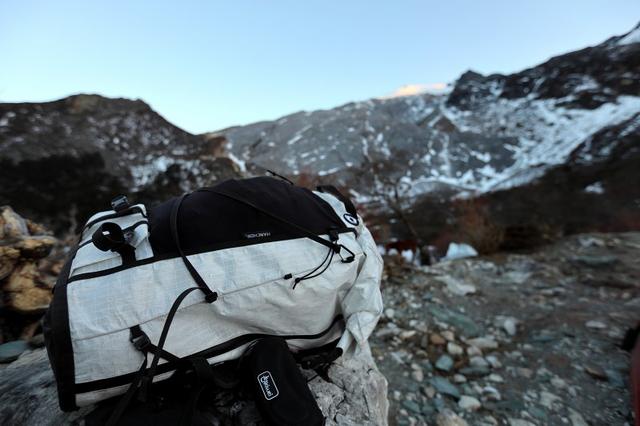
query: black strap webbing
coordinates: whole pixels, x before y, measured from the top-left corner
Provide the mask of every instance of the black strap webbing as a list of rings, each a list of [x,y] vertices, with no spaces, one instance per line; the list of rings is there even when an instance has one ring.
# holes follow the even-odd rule
[[[218,296],[217,292],[212,291],[184,253],[180,241],[177,222],[180,206],[188,194],[184,194],[175,200],[171,211],[170,224],[172,236],[177,249],[188,271],[198,286],[205,294],[205,299],[209,304],[217,300]]]
[[[130,328],[130,340],[136,349],[144,353],[145,354],[150,353],[154,353],[159,348],[153,344],[147,334],[141,329],[140,325],[136,325]],[[168,361],[178,364],[184,361],[177,356],[163,349],[160,349],[160,356],[164,359]]]
[[[201,290],[201,287],[192,287],[183,291],[176,299],[170,309],[166,319],[156,348],[153,353],[154,355],[146,376],[152,380],[161,357],[161,352],[163,349],[171,324],[176,313],[179,307],[186,297],[192,292],[196,290]]]
[[[204,188],[197,191],[216,193],[246,205],[280,222],[299,232],[306,237],[333,250],[335,253],[339,253],[343,246],[339,244],[329,241],[320,237],[314,233],[301,226],[289,221],[262,208],[250,201],[240,196],[215,189],[209,188]]]
[[[122,416],[125,410],[128,406],[138,389],[140,383],[143,378],[146,367],[147,361],[147,355],[145,354],[143,363],[142,364],[136,375],[124,396],[119,400],[117,405],[108,420],[105,426],[115,426],[118,422]]]

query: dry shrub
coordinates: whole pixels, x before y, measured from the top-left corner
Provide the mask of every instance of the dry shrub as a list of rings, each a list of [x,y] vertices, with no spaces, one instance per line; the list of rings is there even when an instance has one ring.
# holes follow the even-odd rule
[[[457,232],[462,240],[474,247],[481,254],[488,254],[493,253],[499,250],[503,242],[504,236],[504,229],[490,218],[490,210],[486,201],[482,199],[477,198],[471,199],[455,200],[453,206],[456,213],[456,218]]]
[[[529,223],[531,224],[513,225],[504,227],[503,239],[500,248],[504,250],[520,250],[533,248],[552,241],[558,237],[561,232],[549,225],[544,223]]]
[[[606,223],[594,227],[593,231],[606,232],[615,232],[640,231],[640,211],[631,209],[621,209],[613,214]]]

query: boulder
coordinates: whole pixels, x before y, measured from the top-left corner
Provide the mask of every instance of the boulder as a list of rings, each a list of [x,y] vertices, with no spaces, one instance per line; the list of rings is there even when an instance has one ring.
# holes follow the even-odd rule
[[[361,425],[382,426],[387,425],[388,404],[387,395],[387,381],[379,371],[367,347],[349,359],[337,361],[328,371],[329,383],[320,377],[316,377],[308,383],[327,421],[324,425]],[[17,361],[5,366],[0,365],[0,374],[3,378],[0,382],[0,424],[23,425],[62,425],[77,424],[86,415],[92,411],[93,407],[86,407],[76,412],[66,413],[59,410],[54,378],[44,349],[38,349],[24,353]],[[211,424],[225,425],[242,424],[248,426],[262,424],[254,403],[243,399],[238,394],[231,391],[218,390],[212,404],[212,409],[217,415],[216,421]],[[309,379],[315,374],[312,372],[302,370]]]
[[[11,207],[3,206],[0,210],[0,292],[5,306],[11,310],[20,314],[40,314],[47,308],[51,300],[51,286],[53,282],[53,277],[45,277],[42,266],[49,261],[42,260],[49,255],[57,242],[55,238],[49,235],[47,230],[42,226],[24,219],[15,212]]]

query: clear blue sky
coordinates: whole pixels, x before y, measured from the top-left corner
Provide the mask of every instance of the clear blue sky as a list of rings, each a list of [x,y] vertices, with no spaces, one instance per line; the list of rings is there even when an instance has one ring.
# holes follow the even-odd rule
[[[122,1],[65,1],[1,0],[0,5],[0,102],[51,100],[76,93],[96,93],[113,97],[141,98],[170,121],[187,130],[196,133],[278,117],[295,111],[334,107],[346,102],[385,95],[404,85],[450,82],[469,67],[483,73],[516,71],[543,61],[550,56],[601,42],[608,37],[629,31],[640,19],[640,0],[466,1],[447,0],[433,1],[239,1]]]

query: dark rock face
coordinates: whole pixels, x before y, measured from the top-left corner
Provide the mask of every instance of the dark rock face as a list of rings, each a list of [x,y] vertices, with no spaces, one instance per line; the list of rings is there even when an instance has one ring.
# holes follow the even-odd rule
[[[640,43],[620,43],[626,36],[619,36],[610,39],[600,45],[554,57],[542,64],[511,75],[503,75],[497,74],[486,77],[472,71],[465,72],[459,79],[453,91],[447,100],[447,105],[463,110],[471,110],[485,102],[495,94],[502,99],[514,99],[532,96],[538,99],[561,99],[573,95],[573,99],[558,104],[570,108],[594,109],[623,95],[636,96],[640,93]],[[631,33],[640,31],[640,27],[636,27]]]
[[[134,201],[154,202],[198,186],[208,185],[218,180],[239,175],[237,168],[228,158],[217,158],[219,141],[212,141],[200,136],[192,135],[170,124],[140,100],[110,99],[94,95],[78,95],[57,101],[44,103],[0,104],[0,204],[12,204],[19,212],[54,225],[57,230],[66,229],[84,220],[95,211],[108,208],[110,198],[120,193],[131,194]]]

